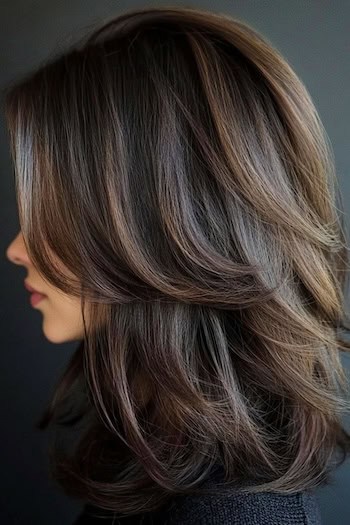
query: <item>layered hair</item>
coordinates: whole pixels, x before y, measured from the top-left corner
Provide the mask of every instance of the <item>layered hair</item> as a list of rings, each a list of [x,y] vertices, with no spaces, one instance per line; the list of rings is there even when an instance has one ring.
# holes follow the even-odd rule
[[[52,285],[81,299],[85,333],[55,389],[38,426],[43,429],[55,424],[71,427],[81,422],[78,442],[71,452],[51,448],[51,473],[68,495],[123,515],[157,509],[173,495],[200,492],[200,484],[218,464],[224,468],[226,485],[250,492],[273,491],[288,493],[327,484],[336,465],[343,462],[350,449],[350,437],[342,424],[342,414],[349,408],[347,380],[340,353],[350,348],[341,331],[348,329],[344,300],[349,265],[341,199],[331,144],[306,87],[274,46],[245,23],[224,14],[183,7],[146,8],[130,10],[101,22],[67,50],[47,59],[39,68],[7,87],[5,103],[21,229],[32,262]]]

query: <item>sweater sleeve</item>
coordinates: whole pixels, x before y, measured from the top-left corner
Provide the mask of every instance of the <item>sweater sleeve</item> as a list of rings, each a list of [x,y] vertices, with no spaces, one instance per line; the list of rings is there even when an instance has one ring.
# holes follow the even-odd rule
[[[322,525],[320,511],[316,495],[311,491],[304,491],[291,494],[268,493],[250,494],[238,493],[220,496],[212,496],[183,498],[182,503],[172,508],[159,522],[165,525],[279,525]]]

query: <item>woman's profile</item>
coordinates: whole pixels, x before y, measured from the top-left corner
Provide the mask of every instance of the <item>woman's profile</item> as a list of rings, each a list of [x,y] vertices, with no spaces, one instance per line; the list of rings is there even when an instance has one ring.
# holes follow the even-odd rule
[[[346,376],[339,353],[350,348],[340,331],[349,327],[343,299],[349,262],[332,149],[310,95],[290,65],[270,43],[247,24],[223,14],[183,7],[151,7],[129,11],[104,21],[68,49],[6,88],[5,111],[14,170],[21,231],[6,249],[8,259],[27,268],[26,286],[32,293],[32,306],[42,313],[44,335],[53,343],[77,341],[78,345],[38,425],[79,429],[77,444],[69,450],[50,448],[50,473],[67,495],[85,504],[77,523],[134,523],[271,525],[321,523],[314,489],[330,482],[334,470],[350,452],[350,436],[342,425],[342,415],[349,407]]]

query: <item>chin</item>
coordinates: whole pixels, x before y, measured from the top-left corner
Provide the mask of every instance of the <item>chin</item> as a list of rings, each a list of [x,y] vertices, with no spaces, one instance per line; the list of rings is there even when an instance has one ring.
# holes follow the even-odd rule
[[[67,334],[62,334],[62,332],[57,331],[48,329],[48,327],[44,325],[43,328],[43,332],[46,339],[52,343],[56,344],[60,344],[70,340],[68,336],[67,338]]]
[[[61,344],[67,341],[67,339],[65,338],[60,337],[55,334],[54,335],[50,334],[47,334],[45,331],[44,333],[44,337],[45,335],[46,339],[52,343],[57,344]]]
[[[82,337],[77,336],[73,335],[67,335],[63,336],[62,334],[48,332],[44,330],[44,334],[47,340],[48,340],[52,343],[57,344],[61,344],[69,342],[74,342],[74,341],[78,342],[82,340]]]
[[[60,344],[68,342],[80,341],[83,339],[83,335],[81,333],[80,327],[74,328],[73,326],[71,330],[67,330],[67,325],[64,321],[58,322],[54,322],[52,318],[50,319],[43,317],[42,329],[43,333],[46,339],[52,343],[56,344]]]

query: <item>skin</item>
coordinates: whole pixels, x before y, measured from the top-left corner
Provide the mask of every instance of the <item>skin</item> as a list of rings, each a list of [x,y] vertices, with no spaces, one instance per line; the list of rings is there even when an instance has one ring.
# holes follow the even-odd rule
[[[67,295],[47,282],[43,277],[36,269],[29,258],[25,245],[21,230],[9,245],[6,251],[7,258],[14,264],[26,267],[28,273],[25,279],[27,283],[39,292],[47,296],[34,307],[42,312],[43,318],[42,328],[45,336],[51,343],[63,343],[69,341],[78,341],[84,338],[83,321],[81,310],[81,302],[79,298]],[[30,294],[25,288],[26,293]]]

